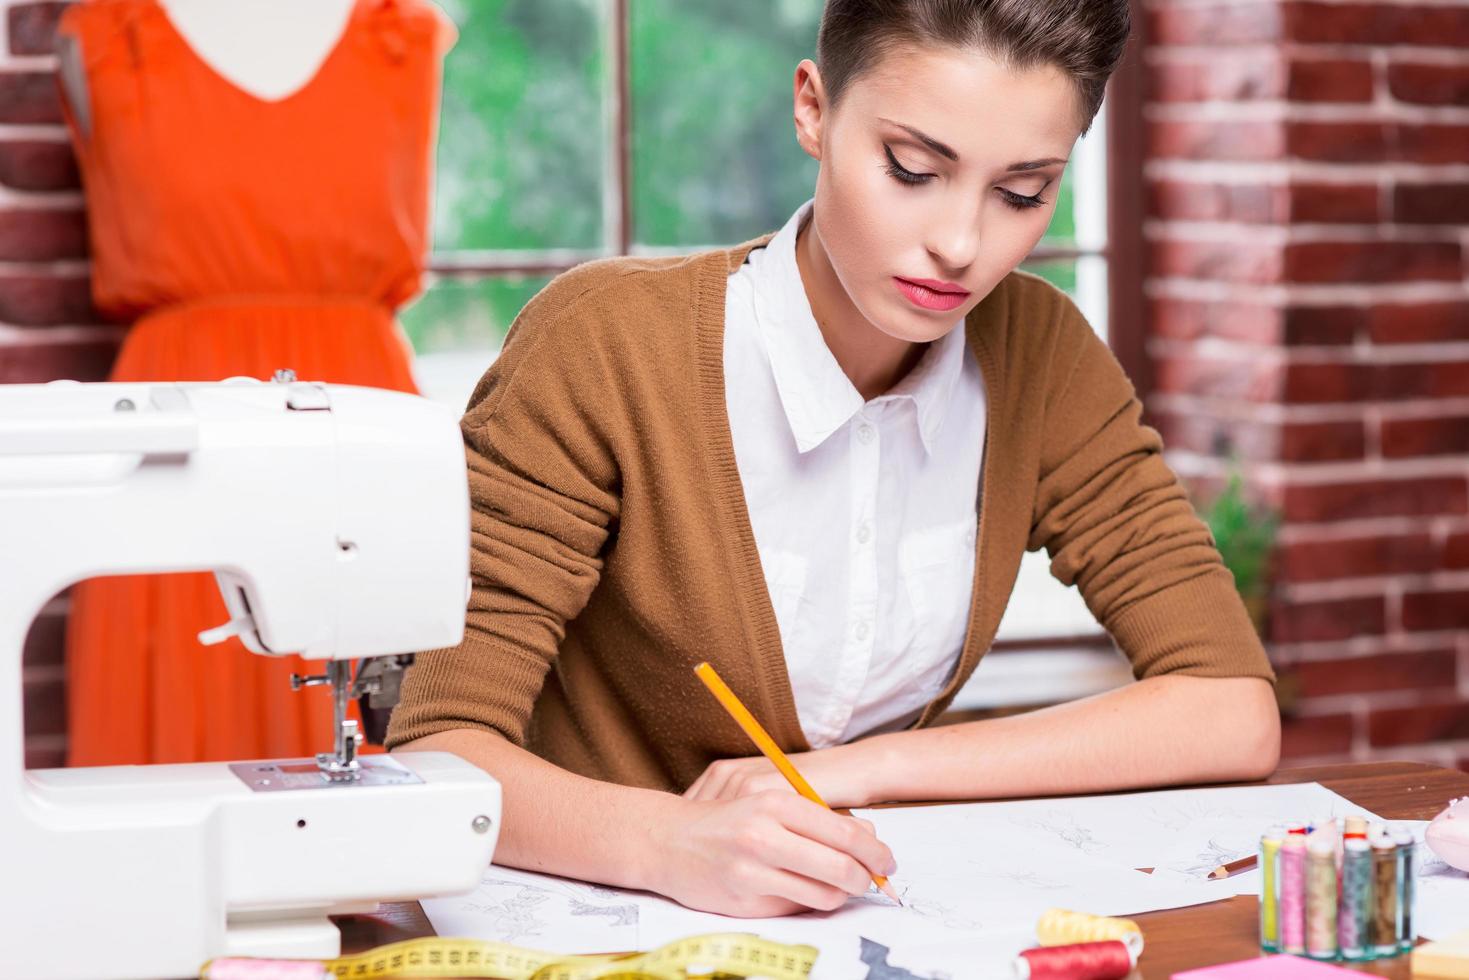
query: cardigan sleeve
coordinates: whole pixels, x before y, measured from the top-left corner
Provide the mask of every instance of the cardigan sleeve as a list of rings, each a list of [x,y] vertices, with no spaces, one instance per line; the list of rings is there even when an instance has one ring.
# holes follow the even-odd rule
[[[584,609],[601,575],[603,550],[619,514],[619,475],[603,410],[598,412],[597,399],[606,397],[605,364],[594,341],[578,328],[577,302],[563,299],[570,286],[551,287],[522,311],[500,355],[479,383],[462,422],[471,500],[471,586],[464,637],[459,646],[420,653],[407,672],[386,740],[389,749],[424,735],[461,728],[489,729],[522,746],[532,709],[570,621]]]
[[[1091,612],[1119,645],[1139,679],[1169,673],[1215,677],[1252,676],[1275,680],[1268,659],[1205,524],[1198,518],[1176,476],[1164,462],[1159,434],[1141,423],[1141,406],[1118,362],[1067,297],[1057,292],[1055,357],[1046,405],[1040,468],[1030,547],[1048,549],[1053,575],[1065,585],[1077,585]]]

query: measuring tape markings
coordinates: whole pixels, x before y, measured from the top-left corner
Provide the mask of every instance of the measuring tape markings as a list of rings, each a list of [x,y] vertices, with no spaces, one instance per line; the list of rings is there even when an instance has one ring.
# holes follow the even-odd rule
[[[745,933],[720,933],[689,937],[671,942],[646,953],[568,956],[495,942],[447,938],[424,938],[393,943],[363,953],[320,961],[321,976],[347,980],[376,980],[387,977],[438,978],[458,977],[503,980],[686,980],[690,966],[699,968],[694,976],[719,975],[739,977],[759,976],[777,980],[807,980],[819,951],[813,946],[781,944]],[[209,980],[227,980],[232,977],[261,976],[272,960],[222,957],[205,964],[200,976]],[[303,966],[311,961],[274,961],[281,965]]]

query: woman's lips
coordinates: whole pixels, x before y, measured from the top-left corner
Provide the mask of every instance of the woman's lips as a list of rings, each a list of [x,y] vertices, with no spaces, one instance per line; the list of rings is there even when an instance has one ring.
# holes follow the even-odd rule
[[[939,311],[949,311],[961,306],[971,294],[955,284],[930,280],[915,280],[894,276],[894,281],[898,288],[910,302],[923,309]]]

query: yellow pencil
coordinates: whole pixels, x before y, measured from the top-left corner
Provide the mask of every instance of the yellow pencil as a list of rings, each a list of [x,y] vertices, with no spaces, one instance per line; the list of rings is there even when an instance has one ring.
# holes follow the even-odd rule
[[[722,679],[710,664],[704,662],[695,667],[695,672],[719,702],[752,740],[768,760],[772,762],[797,792],[807,799],[829,810],[830,808],[798,771],[771,737]],[[879,890],[901,906],[901,901],[884,875],[872,874],[872,880]]]

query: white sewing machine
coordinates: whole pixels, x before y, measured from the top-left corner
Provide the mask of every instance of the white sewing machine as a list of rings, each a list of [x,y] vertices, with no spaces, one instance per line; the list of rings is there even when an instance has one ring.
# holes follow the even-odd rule
[[[349,697],[394,700],[404,652],[453,645],[462,637],[468,582],[469,506],[461,437],[451,413],[421,398],[376,390],[302,383],[282,371],[272,384],[242,378],[215,384],[102,384],[0,385],[0,658],[0,797],[0,972],[9,977],[144,977],[196,975],[206,958],[228,955],[328,958],[339,954],[340,936],[327,914],[372,911],[378,902],[471,891],[491,857],[499,830],[500,787],[489,775],[448,753],[357,756],[356,722],[344,717]],[[257,655],[294,652],[331,661],[327,676],[303,681],[331,684],[336,708],[333,751],[302,760],[24,770],[20,654],[28,628],[45,602],[74,582],[97,575],[214,570],[232,619],[200,636],[207,644],[235,634]]]

